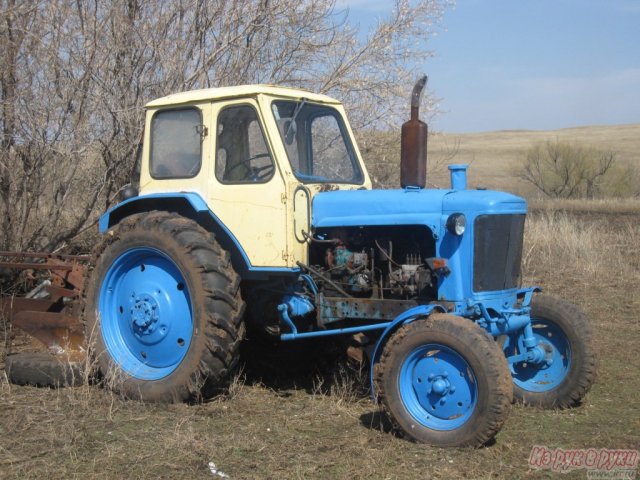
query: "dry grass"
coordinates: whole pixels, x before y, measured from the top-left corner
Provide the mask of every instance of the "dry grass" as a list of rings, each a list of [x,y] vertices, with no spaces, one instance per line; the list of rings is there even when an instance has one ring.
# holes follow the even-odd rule
[[[636,198],[608,198],[585,201],[584,199],[535,199],[530,202],[530,209],[536,211],[562,211],[578,213],[583,212],[589,214],[597,213],[604,214],[638,214],[640,211],[640,199]]]
[[[526,242],[523,254],[523,269],[534,276],[542,264],[542,272],[551,264],[565,275],[572,273],[578,276],[599,276],[608,271],[613,272],[617,275],[633,277],[638,272],[638,264],[633,261],[634,246],[640,245],[640,227],[633,218],[617,217],[616,225],[610,225],[616,230],[604,229],[601,223],[582,219],[563,210],[558,211],[549,209],[538,211],[530,216],[527,223]],[[583,201],[582,208],[586,208]]]
[[[389,432],[386,420],[368,398],[366,377],[338,359],[332,368],[314,369],[284,378],[264,378],[247,368],[231,383],[229,394],[207,403],[195,405],[150,405],[124,400],[106,390],[88,386],[57,390],[13,386],[0,377],[0,477],[9,478],[213,478],[207,463],[212,462],[233,479],[292,478],[383,478],[387,479],[436,478],[516,478],[545,476],[528,470],[527,460],[532,444],[569,448],[599,447],[640,448],[637,392],[640,387],[640,362],[635,352],[640,342],[638,315],[640,300],[634,292],[640,282],[640,214],[607,214],[551,210],[535,211],[528,220],[526,242],[526,282],[539,284],[546,290],[572,300],[586,310],[597,330],[596,340],[601,359],[600,378],[581,406],[564,412],[544,411],[516,406],[494,445],[478,450],[438,449],[401,440]],[[576,471],[562,478],[584,478],[584,471]]]

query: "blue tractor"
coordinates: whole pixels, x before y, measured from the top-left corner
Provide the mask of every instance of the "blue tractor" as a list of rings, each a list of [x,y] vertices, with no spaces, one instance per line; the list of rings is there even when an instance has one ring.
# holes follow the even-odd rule
[[[497,191],[468,189],[465,165],[450,165],[451,188],[426,189],[426,125],[417,118],[424,78],[413,87],[412,118],[402,129],[401,189],[373,190],[341,104],[330,97],[287,88],[259,85],[212,89],[170,95],[148,104],[139,185],[100,219],[102,239],[95,251],[84,290],[83,319],[86,337],[106,383],[129,396],[147,401],[182,401],[215,392],[237,366],[242,338],[271,338],[283,343],[323,337],[348,338],[369,360],[373,397],[383,405],[396,428],[410,439],[440,446],[480,446],[492,438],[504,424],[513,400],[546,408],[567,408],[581,401],[595,378],[595,357],[589,322],[576,306],[521,284],[521,260],[527,203],[520,197]]]

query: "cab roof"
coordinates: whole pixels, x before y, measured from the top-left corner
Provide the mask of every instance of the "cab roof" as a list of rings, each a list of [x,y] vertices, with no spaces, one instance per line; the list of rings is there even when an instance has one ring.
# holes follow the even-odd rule
[[[146,104],[146,108],[194,103],[210,100],[214,101],[217,100],[248,97],[255,97],[259,95],[265,95],[288,98],[297,100],[305,98],[313,102],[332,104],[339,104],[339,101],[326,95],[313,93],[303,90],[281,86],[261,84],[254,85],[246,85],[195,90],[172,94],[152,101]]]

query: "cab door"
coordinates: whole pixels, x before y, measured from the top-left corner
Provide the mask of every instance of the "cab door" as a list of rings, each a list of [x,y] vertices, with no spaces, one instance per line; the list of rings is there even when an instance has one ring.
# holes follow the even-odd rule
[[[273,154],[273,149],[265,132],[257,103],[250,98],[239,101],[217,102],[212,104],[212,110],[214,131],[212,136],[213,146],[211,152],[214,168],[210,175],[208,194],[209,207],[230,232],[243,252],[251,267],[287,267],[287,221],[285,183]]]

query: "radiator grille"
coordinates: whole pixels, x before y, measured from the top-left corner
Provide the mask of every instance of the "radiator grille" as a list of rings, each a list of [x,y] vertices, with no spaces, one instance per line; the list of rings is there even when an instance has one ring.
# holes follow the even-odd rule
[[[510,215],[482,215],[477,217],[474,224],[474,258],[473,289],[477,292],[500,290],[514,288],[520,286],[522,250],[525,214],[512,214]]]

